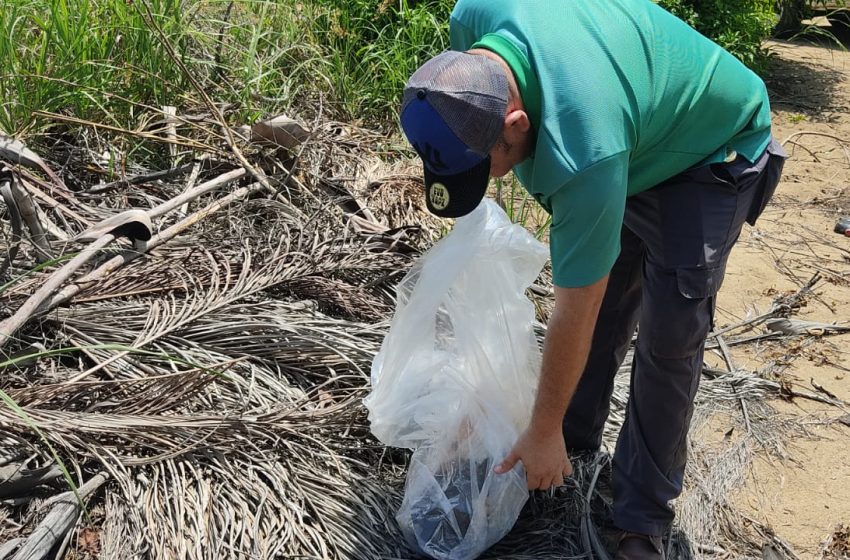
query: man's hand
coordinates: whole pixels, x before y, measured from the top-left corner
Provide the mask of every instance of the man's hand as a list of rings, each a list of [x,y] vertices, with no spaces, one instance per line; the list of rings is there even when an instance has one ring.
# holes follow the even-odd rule
[[[529,490],[541,489],[545,490],[555,486],[563,485],[564,478],[572,474],[572,467],[566,451],[563,435],[559,425],[557,430],[539,431],[531,427],[522,434],[507,457],[500,464],[495,467],[495,474],[502,474],[510,471],[518,461],[522,462],[526,472]]]
[[[573,288],[555,287],[555,307],[549,322],[544,346],[540,380],[530,426],[520,437],[509,454],[495,470],[497,474],[508,472],[518,461],[522,461],[526,471],[529,489],[545,489],[563,484],[563,477],[572,474],[572,467],[566,452],[562,429],[563,419],[586,363],[598,313],[607,285],[607,275],[598,281],[585,287]]]

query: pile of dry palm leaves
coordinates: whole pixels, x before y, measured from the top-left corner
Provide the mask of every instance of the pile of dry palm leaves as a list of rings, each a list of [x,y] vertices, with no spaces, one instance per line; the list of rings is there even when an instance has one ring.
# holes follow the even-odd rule
[[[399,154],[386,153],[387,139],[340,123],[313,123],[311,131],[284,117],[240,131],[199,125],[197,119],[170,116],[144,135],[145,142],[163,142],[162,171],[120,157],[121,179],[106,181],[109,142],[92,123],[41,143],[47,163],[15,140],[2,139],[0,187],[4,203],[0,339],[3,355],[0,420],[0,559],[71,558],[405,558],[413,555],[398,534],[393,518],[402,490],[406,453],[381,447],[370,435],[362,398],[368,393],[370,364],[391,319],[395,285],[413,260],[450,226],[424,213],[419,180],[386,164]],[[706,370],[695,421],[723,408],[740,415],[743,435],[721,449],[693,444],[687,492],[680,501],[680,525],[669,545],[680,556],[759,556],[764,545],[792,558],[793,554],[771,531],[737,514],[728,501],[755,449],[782,450],[765,396],[789,391],[777,381],[730,367],[728,371]],[[557,493],[535,496],[514,530],[488,557],[604,557],[608,458],[600,455],[576,459],[576,477]],[[722,349],[771,337],[792,336],[789,317],[810,285],[763,315],[710,338],[709,346]],[[615,394],[609,443],[621,421],[627,389],[622,375]],[[550,304],[545,274],[533,293],[544,321]]]

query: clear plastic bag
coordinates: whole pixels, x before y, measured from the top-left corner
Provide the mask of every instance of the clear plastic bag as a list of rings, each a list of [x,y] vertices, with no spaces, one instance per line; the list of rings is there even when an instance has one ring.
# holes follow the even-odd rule
[[[398,287],[397,306],[391,327],[372,365],[372,393],[365,399],[373,434],[387,445],[415,449],[406,478],[405,497],[396,518],[407,540],[418,550],[436,559],[473,559],[504,536],[513,526],[528,496],[525,474],[519,463],[511,472],[497,476],[492,469],[508,452],[530,420],[541,357],[533,329],[535,309],[524,293],[544,265],[549,251],[520,226],[511,223],[501,207],[486,199],[474,212],[458,220],[452,232],[421,257]]]

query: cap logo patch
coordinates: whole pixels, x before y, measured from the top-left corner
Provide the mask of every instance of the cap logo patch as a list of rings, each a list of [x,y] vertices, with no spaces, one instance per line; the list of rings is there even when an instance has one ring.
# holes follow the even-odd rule
[[[442,183],[434,182],[429,189],[429,197],[432,207],[438,210],[443,210],[448,206],[450,197],[448,190]]]
[[[444,171],[448,169],[448,167],[441,159],[440,150],[434,149],[430,143],[426,142],[424,152],[417,143],[413,143],[413,146],[422,159],[436,172]]]

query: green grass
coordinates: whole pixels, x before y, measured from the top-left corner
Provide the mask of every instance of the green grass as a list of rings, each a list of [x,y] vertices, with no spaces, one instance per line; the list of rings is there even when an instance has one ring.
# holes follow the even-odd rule
[[[552,217],[545,210],[521,184],[514,175],[511,173],[502,178],[495,179],[490,194],[500,205],[505,211],[511,221],[522,225],[538,239],[548,241],[547,236]]]
[[[394,125],[400,91],[409,74],[429,56],[447,47],[448,1],[390,3],[362,0],[349,2],[329,0],[234,1],[128,0],[0,0],[0,130],[13,134],[33,133],[45,124],[32,114],[36,111],[52,112],[133,129],[162,105],[175,105],[184,111],[201,107],[199,98],[146,19],[146,4],[181,60],[216,102],[230,103],[232,118],[243,122],[299,105],[304,110],[322,111],[327,118],[366,119],[375,124]]]
[[[165,56],[160,42],[152,35],[132,2],[87,0],[0,0],[0,98],[3,102],[0,112],[0,128],[9,133],[24,133],[37,125],[32,113],[39,109],[119,124],[130,123],[138,111],[136,103],[161,104],[175,99],[185,87],[183,78]],[[182,35],[182,8],[177,0],[149,0],[163,27],[177,45],[185,44]]]
[[[180,59],[216,102],[228,104],[228,116],[235,122],[251,122],[263,116],[283,112],[365,122],[394,131],[400,94],[406,79],[421,62],[448,47],[447,22],[454,0],[149,0],[0,0],[0,131],[31,136],[51,123],[34,115],[36,111],[58,113],[130,129],[140,126],[163,105],[176,105],[182,113],[204,110],[200,99],[145,17],[149,9]],[[752,64],[758,65],[761,42],[773,21],[771,0],[708,0],[698,4],[693,0],[662,0],[662,4]]]

